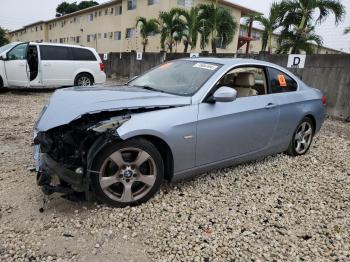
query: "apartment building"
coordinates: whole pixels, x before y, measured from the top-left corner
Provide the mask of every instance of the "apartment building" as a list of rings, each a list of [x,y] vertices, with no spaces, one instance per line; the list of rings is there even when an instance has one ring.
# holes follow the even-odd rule
[[[249,53],[254,54],[258,54],[262,49],[262,40],[263,30],[255,27],[252,28],[251,37],[252,39],[249,45]],[[315,44],[315,54],[339,54],[344,53],[341,51],[326,47],[317,47]],[[273,34],[272,39],[272,53],[276,53],[278,46],[278,40],[277,42],[279,35],[277,34]],[[240,37],[248,36],[248,29],[246,25],[242,24],[241,23],[239,34]],[[237,50],[237,53],[245,53],[246,51],[246,47],[247,43]]]
[[[133,50],[142,51],[142,40],[136,27],[136,17],[142,16],[148,19],[158,17],[160,11],[167,11],[174,7],[188,8],[203,3],[210,3],[210,0],[114,0],[64,16],[45,21],[41,21],[11,32],[11,41],[39,41],[72,44],[87,46],[95,48],[99,53],[118,52],[127,52]],[[231,10],[233,16],[238,23],[243,15],[258,12],[236,4],[233,4],[226,0],[219,0],[219,4]],[[158,52],[161,50],[160,43],[160,35],[149,36],[149,42],[146,50],[150,52]],[[232,43],[224,48],[218,48],[218,52],[225,53],[232,53],[237,51],[237,44],[239,36],[237,32]],[[181,44],[176,47],[178,52],[183,52],[183,45]],[[193,51],[200,52],[199,40],[197,46]],[[210,51],[210,45],[208,45],[206,50]]]

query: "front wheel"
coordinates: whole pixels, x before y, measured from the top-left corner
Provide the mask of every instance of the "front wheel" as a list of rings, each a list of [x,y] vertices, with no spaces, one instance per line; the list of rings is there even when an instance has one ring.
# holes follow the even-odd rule
[[[75,86],[92,86],[93,84],[93,79],[89,74],[83,73],[79,75],[78,75],[75,80]]]
[[[117,207],[121,207],[138,205],[147,201],[158,191],[164,175],[164,168],[162,158],[158,151],[153,144],[146,140],[142,139],[132,139],[132,140],[116,142],[106,147],[98,156],[94,162],[92,170],[99,171],[92,174],[92,187],[98,199],[107,204]]]
[[[313,123],[310,118],[306,117],[300,122],[293,135],[293,137],[286,152],[288,155],[297,156],[306,154],[310,147],[313,139],[314,133],[314,128]]]

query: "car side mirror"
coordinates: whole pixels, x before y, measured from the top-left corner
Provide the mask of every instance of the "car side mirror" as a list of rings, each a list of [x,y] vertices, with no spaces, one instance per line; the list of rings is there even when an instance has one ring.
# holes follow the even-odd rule
[[[0,56],[0,60],[5,60],[3,61],[7,60],[7,58],[6,54],[1,54]]]
[[[237,91],[233,88],[225,86],[223,86],[218,89],[217,89],[213,95],[212,99],[216,102],[233,102],[237,97]]]

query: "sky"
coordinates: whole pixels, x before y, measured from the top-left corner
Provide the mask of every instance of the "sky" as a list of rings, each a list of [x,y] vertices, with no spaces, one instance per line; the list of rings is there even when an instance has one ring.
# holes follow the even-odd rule
[[[55,15],[55,10],[58,4],[62,2],[62,0],[0,0],[0,26],[12,30],[17,29],[27,24],[41,20],[47,20],[53,18]],[[324,46],[344,51],[350,53],[350,34],[346,35],[343,35],[344,28],[350,25],[350,0],[341,0],[346,7],[347,13],[344,23],[337,26],[334,25],[334,19],[330,17],[327,21],[317,27],[317,33],[323,37],[324,42]],[[247,7],[265,14],[268,14],[269,8],[271,4],[274,0],[228,0],[234,3]],[[109,0],[97,0],[97,2],[102,3]],[[73,2],[72,0],[68,2]]]

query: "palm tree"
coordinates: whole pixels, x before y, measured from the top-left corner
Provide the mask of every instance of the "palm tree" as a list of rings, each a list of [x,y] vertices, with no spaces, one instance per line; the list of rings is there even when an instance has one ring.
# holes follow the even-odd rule
[[[346,34],[350,33],[350,27],[348,27],[344,30],[344,34]]]
[[[173,50],[173,46],[176,44],[174,40],[174,36],[177,34],[178,35],[183,33],[180,32],[183,32],[185,28],[185,22],[181,19],[179,14],[182,10],[178,8],[172,8],[169,12],[164,11],[160,12],[159,17],[160,24],[161,28],[160,30],[161,36],[161,46],[164,51],[166,42],[171,53]]]
[[[323,42],[322,41],[321,37],[315,34],[314,31],[315,26],[322,23],[328,18],[330,14],[333,14],[335,18],[335,24],[339,24],[343,19],[345,15],[345,7],[341,4],[339,0],[282,0],[281,4],[281,17],[283,17],[282,24],[284,28],[279,38],[279,43],[283,45],[280,49],[281,50],[289,46],[292,53],[300,49],[300,46],[306,45],[313,41],[317,43]],[[306,49],[312,53],[312,49],[306,47],[303,49]],[[317,15],[315,23],[313,18]]]
[[[279,47],[277,53],[287,54],[290,52],[293,54],[299,54],[303,51],[308,54],[312,54],[315,52],[314,48],[316,43],[317,47],[321,47],[323,43],[322,38],[314,32],[315,28],[311,27],[304,30],[304,33],[300,34],[296,37],[296,33],[292,31],[288,30],[283,30],[280,35],[279,41]]]
[[[146,47],[148,44],[148,38],[150,35],[159,33],[159,23],[157,19],[151,19],[147,20],[146,18],[142,17],[138,17],[137,19],[136,26],[137,28],[140,23],[140,34],[143,40],[142,42],[143,48],[143,52],[146,52]]]
[[[312,21],[315,14],[319,14],[316,20],[316,23],[320,24],[326,20],[330,14],[333,14],[335,18],[335,25],[339,24],[344,18],[345,14],[345,6],[341,4],[339,0],[282,0],[281,5],[281,14],[285,17],[284,21],[293,22],[291,23],[297,26],[298,30],[302,30]]]
[[[267,18],[262,15],[257,15],[253,14],[248,16],[246,16],[247,20],[246,22],[250,24],[251,23],[255,21],[259,22],[260,23],[264,26],[264,29],[262,37],[262,51],[266,51],[267,47],[270,54],[272,51],[272,38],[274,31],[280,27],[281,25],[282,20],[280,15],[281,13],[281,6],[277,2],[273,2],[270,8],[270,12]]]
[[[195,7],[193,7],[189,10],[181,9],[179,9],[179,15],[185,18],[185,30],[183,31],[184,45],[184,53],[187,53],[188,47],[189,46],[191,46],[191,50],[195,48],[197,44],[198,34],[199,29],[198,16],[199,8]]]
[[[233,38],[238,27],[237,23],[229,10],[223,7],[217,5],[217,1],[215,5],[214,3],[208,4],[203,4],[199,5],[198,21],[199,25],[199,31],[201,35],[201,48],[203,49],[208,44],[209,40],[211,41],[212,53],[216,53],[217,45],[218,44],[223,47],[227,45],[232,42]]]

